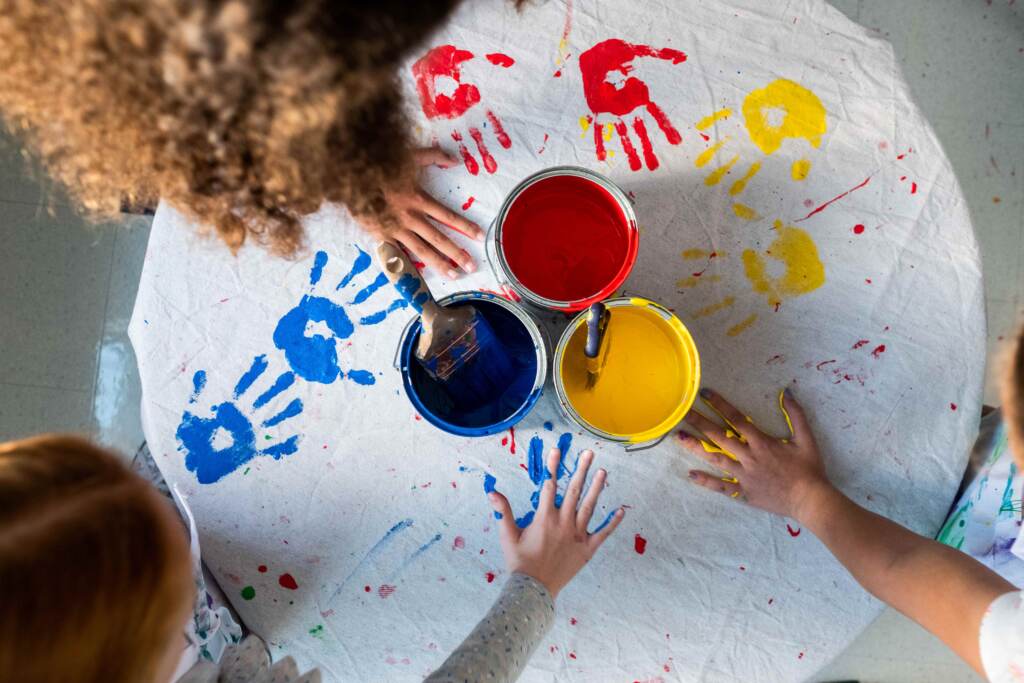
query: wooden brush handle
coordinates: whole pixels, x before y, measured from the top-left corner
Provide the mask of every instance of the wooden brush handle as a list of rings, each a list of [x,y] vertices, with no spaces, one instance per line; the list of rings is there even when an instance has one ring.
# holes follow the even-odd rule
[[[439,307],[426,284],[422,276],[402,249],[394,244],[383,242],[376,248],[379,264],[385,274],[405,300],[409,302],[416,311],[421,314],[423,333],[429,335],[435,321],[439,313]]]

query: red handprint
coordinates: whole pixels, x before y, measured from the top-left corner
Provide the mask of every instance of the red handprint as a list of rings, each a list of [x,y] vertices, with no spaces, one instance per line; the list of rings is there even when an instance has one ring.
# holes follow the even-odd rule
[[[448,44],[432,48],[412,66],[422,109],[428,119],[455,119],[462,116],[480,102],[480,91],[474,84],[462,82],[460,64],[474,58],[473,53]],[[486,147],[481,130],[475,126],[470,126],[467,133],[475,142],[484,167],[489,174],[497,170],[497,163]],[[457,130],[453,130],[450,135],[459,145],[459,151],[467,170],[474,175],[479,174],[479,164],[464,143],[462,134]],[[512,142],[498,118],[491,110],[486,110],[485,115],[493,130],[495,137],[503,149],[510,149]],[[512,58],[500,53],[493,53],[486,56],[491,63],[504,68],[511,67],[515,63]],[[439,78],[448,78],[457,84],[451,94],[438,93],[437,82]]]
[[[650,113],[670,144],[678,145],[682,138],[661,108],[651,100],[647,84],[635,77],[629,75],[633,68],[631,62],[638,57],[651,57],[677,64],[684,62],[688,58],[683,52],[668,48],[655,49],[645,45],[630,44],[619,39],[609,39],[595,45],[580,55],[579,64],[582,76],[584,94],[592,113],[586,120],[593,123],[595,151],[599,161],[606,158],[601,124],[593,119],[604,112],[622,118],[642,106]],[[633,118],[633,128],[639,140],[647,168],[654,171],[659,165],[643,120],[638,116]],[[630,137],[626,123],[620,118],[613,122],[632,171],[638,171],[642,165]],[[615,71],[628,78],[617,84],[607,81],[608,74]]]

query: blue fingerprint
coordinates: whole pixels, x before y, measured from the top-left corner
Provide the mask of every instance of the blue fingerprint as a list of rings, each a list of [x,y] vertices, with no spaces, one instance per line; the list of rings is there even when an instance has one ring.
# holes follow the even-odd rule
[[[549,421],[545,421],[543,424],[544,428],[549,431],[553,431],[553,423]]]
[[[239,380],[234,390],[234,397],[237,398],[246,391],[261,374],[267,369],[268,365],[265,354],[255,357],[250,367]]]
[[[280,423],[289,418],[299,414],[303,411],[303,405],[301,399],[295,398],[284,409],[274,416],[266,420],[263,424],[264,427],[272,427]]]
[[[351,370],[346,373],[347,378],[361,385],[371,385],[375,384],[375,378],[371,372],[366,370]]]
[[[378,312],[361,317],[359,321],[361,325],[374,325],[381,322],[391,313],[397,310],[402,309],[408,306],[408,302],[403,299],[397,299],[391,303],[389,307]]]
[[[339,290],[348,285],[355,277],[369,268],[371,264],[371,260],[369,255],[357,246],[358,255],[353,264],[351,269],[337,285],[336,290]]]
[[[276,460],[285,455],[289,455],[295,453],[298,448],[297,444],[299,439],[298,435],[294,435],[286,441],[262,450],[260,454],[270,455]]]
[[[379,273],[375,280],[357,292],[350,304],[357,305],[363,303],[371,296],[382,287],[388,284],[388,280],[384,273]]]
[[[271,400],[294,383],[295,379],[294,373],[290,372],[285,372],[280,375],[272,386],[259,396],[253,404],[254,409],[259,409],[265,405]]]
[[[200,370],[193,375],[193,386],[194,390],[189,400],[189,403],[194,403],[205,387],[207,379],[206,371]]]
[[[310,284],[313,285],[317,284],[321,278],[324,266],[326,265],[328,258],[327,252],[322,251],[317,251],[314,259],[314,263],[310,272]]]
[[[617,510],[617,508],[610,511],[604,519],[591,533],[595,534],[599,532],[605,528],[612,520]]]

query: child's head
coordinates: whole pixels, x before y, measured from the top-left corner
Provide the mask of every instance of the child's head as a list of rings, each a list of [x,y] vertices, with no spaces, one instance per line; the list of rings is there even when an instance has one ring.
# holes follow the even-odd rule
[[[0,444],[0,668],[5,680],[104,683],[163,683],[169,679],[184,648],[183,630],[194,596],[186,534],[171,505],[146,482],[127,470],[114,456],[81,439],[67,436],[46,436]]]
[[[1015,457],[1018,468],[1024,469],[1024,327],[1022,327],[1017,337],[1015,344],[1006,358],[1008,366],[1003,382],[1001,399],[1002,399],[1004,419],[1007,429],[1010,448]]]

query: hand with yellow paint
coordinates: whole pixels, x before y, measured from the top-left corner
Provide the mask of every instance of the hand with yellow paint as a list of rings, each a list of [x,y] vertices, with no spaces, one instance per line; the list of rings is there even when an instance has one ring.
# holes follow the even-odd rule
[[[752,505],[773,513],[799,520],[802,516],[801,504],[813,498],[812,491],[832,487],[827,478],[823,462],[802,408],[787,389],[780,396],[780,406],[790,426],[790,437],[780,439],[765,434],[735,407],[717,394],[707,389],[701,389],[701,397],[706,406],[726,424],[722,425],[692,409],[685,421],[703,434],[702,440],[680,431],[680,438],[689,450],[708,463],[722,471],[720,475],[693,469],[688,475],[696,484],[734,498],[742,498]]]

